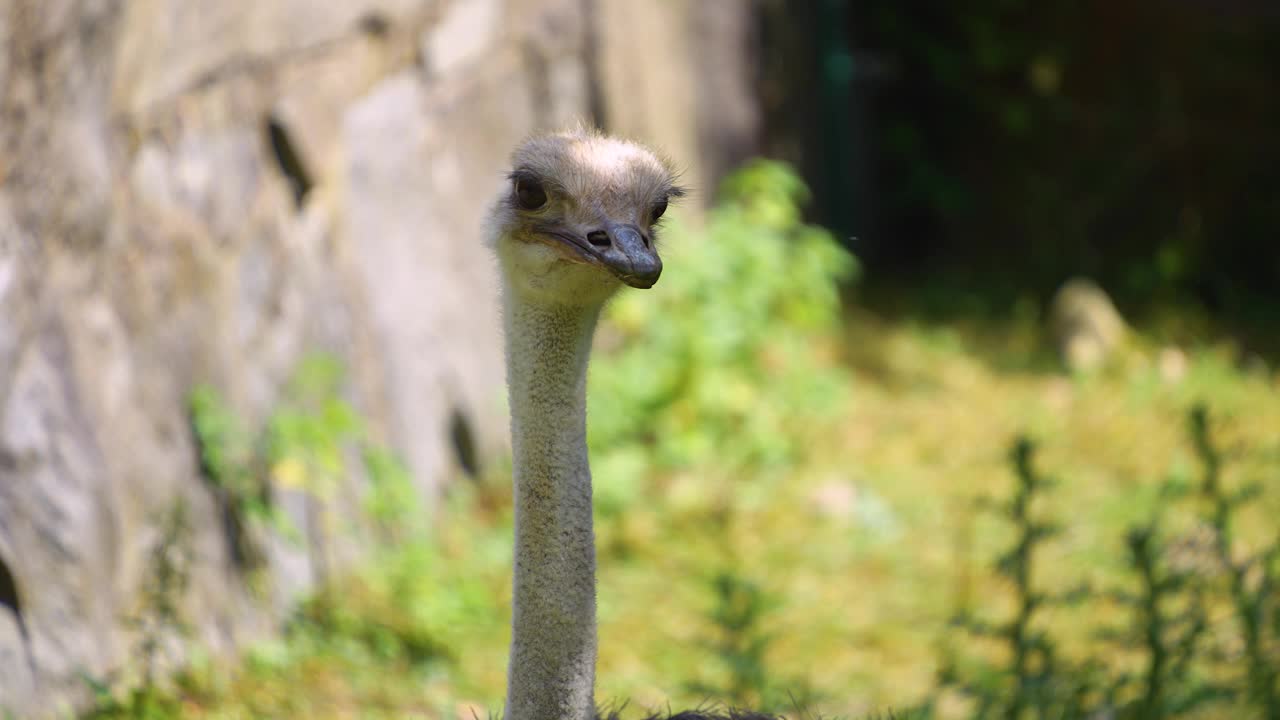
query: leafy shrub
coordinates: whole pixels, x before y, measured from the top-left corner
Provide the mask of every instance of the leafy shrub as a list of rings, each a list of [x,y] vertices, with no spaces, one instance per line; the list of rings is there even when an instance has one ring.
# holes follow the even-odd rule
[[[265,429],[256,433],[248,429],[215,388],[204,384],[195,388],[189,399],[190,420],[200,457],[201,470],[222,504],[239,563],[253,572],[265,569],[264,533],[270,530],[291,541],[301,542],[301,533],[273,502],[273,495],[284,488],[302,492],[307,500],[310,551],[317,577],[328,578],[328,538],[333,533],[331,511],[327,506],[350,467],[349,454],[356,451],[372,483],[363,506],[387,542],[402,539],[420,517],[418,497],[408,473],[395,454],[368,440],[360,413],[343,397],[344,367],[338,358],[318,352],[304,357],[287,383],[281,400],[267,420]]]
[[[280,486],[297,488],[322,501],[330,499],[347,470],[345,454],[349,442],[360,439],[363,434],[363,425],[357,411],[340,395],[345,372],[338,359],[325,355],[312,355],[302,361],[286,388],[285,401],[275,410],[269,422],[268,449],[274,479]]]
[[[854,277],[857,263],[826,230],[803,223],[800,210],[809,193],[801,181],[786,165],[760,159],[731,176],[723,186],[723,201],[710,213],[705,229],[695,232],[684,226],[673,226],[664,254],[668,270],[653,291],[624,293],[608,308],[590,381],[590,444],[597,471],[602,512],[636,494],[640,480],[656,469],[714,464],[720,471],[784,464],[797,459],[812,418],[842,408],[847,394],[847,373],[833,362],[839,318],[839,287]]]

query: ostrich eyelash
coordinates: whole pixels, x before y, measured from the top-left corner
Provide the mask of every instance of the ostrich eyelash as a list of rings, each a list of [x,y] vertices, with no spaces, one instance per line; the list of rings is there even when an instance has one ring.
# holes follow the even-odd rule
[[[688,187],[677,185],[671,185],[666,189],[665,194],[669,201],[676,202],[688,195],[690,191]]]

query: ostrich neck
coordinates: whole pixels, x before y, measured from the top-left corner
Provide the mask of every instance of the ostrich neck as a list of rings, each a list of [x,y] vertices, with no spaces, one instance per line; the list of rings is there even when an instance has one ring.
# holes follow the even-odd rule
[[[586,369],[599,306],[538,305],[519,301],[508,288],[505,318],[514,469],[515,535],[512,638],[505,720],[588,720],[594,716],[594,684],[596,653],[595,559],[591,482],[586,444],[585,411]]]

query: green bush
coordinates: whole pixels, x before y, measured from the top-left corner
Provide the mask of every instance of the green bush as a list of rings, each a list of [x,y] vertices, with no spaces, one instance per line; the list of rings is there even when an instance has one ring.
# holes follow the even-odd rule
[[[608,308],[589,385],[590,444],[600,487],[600,508],[604,513],[638,493],[640,482],[657,470],[712,464],[721,471],[784,465],[797,459],[812,418],[843,408],[848,393],[848,373],[834,362],[840,307],[840,284],[854,279],[857,263],[826,230],[802,222],[801,207],[809,195],[801,180],[784,164],[760,159],[734,174],[724,184],[722,201],[708,216],[705,229],[672,226],[664,251],[667,272],[653,291],[624,293]]]

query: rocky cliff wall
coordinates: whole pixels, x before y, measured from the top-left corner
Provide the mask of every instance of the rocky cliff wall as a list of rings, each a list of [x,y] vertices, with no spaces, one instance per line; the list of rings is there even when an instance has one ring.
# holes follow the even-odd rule
[[[136,638],[124,618],[136,604],[164,513],[180,501],[187,506],[194,569],[181,601],[200,645],[222,654],[271,629],[289,601],[315,581],[306,549],[275,542],[266,568],[275,594],[265,600],[249,590],[235,554],[219,494],[202,474],[188,414],[189,396],[197,384],[211,383],[249,425],[265,421],[301,358],[318,351],[339,356],[349,371],[345,392],[377,438],[404,456],[425,498],[459,471],[450,434],[465,424],[485,457],[501,450],[506,432],[494,269],[478,235],[483,209],[500,185],[507,151],[526,133],[583,116],[666,147],[703,186],[752,145],[754,130],[747,56],[748,4],[734,0],[640,3],[617,0],[232,0],[7,0],[0,4],[0,711],[42,716],[87,699],[86,677],[108,677],[123,665]],[[354,470],[340,492],[358,499],[366,481]],[[298,499],[283,493],[284,509],[306,520]],[[345,556],[359,557],[358,533]]]

